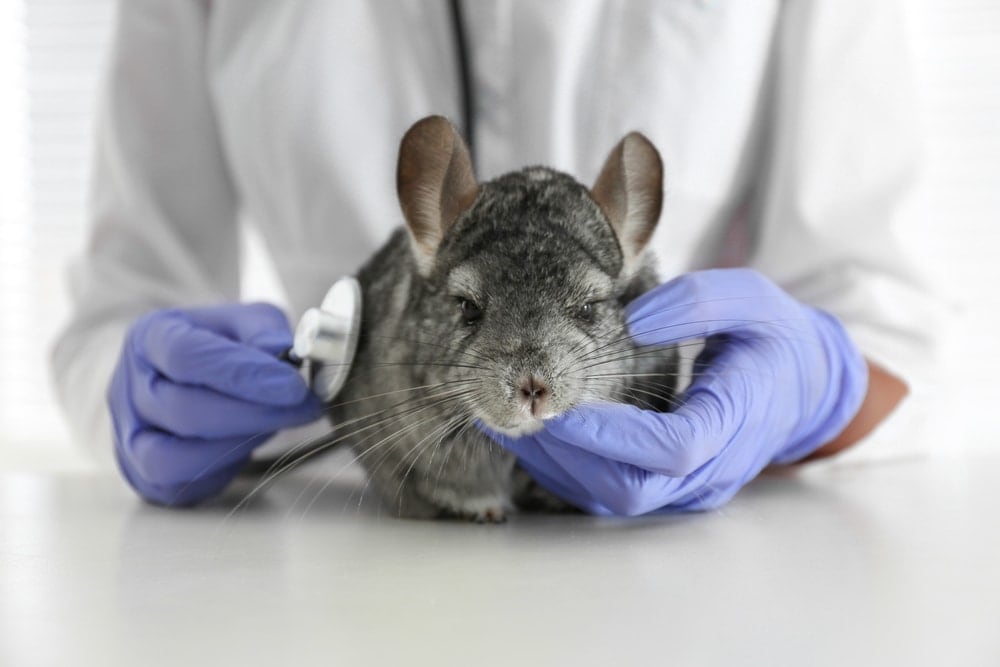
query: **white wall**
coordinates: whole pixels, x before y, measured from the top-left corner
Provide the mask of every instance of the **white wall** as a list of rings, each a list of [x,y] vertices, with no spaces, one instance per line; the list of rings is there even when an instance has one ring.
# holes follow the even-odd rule
[[[89,136],[100,69],[113,17],[112,0],[1,0],[0,5],[0,467],[33,467],[55,459],[76,463],[47,385],[46,350],[67,309],[64,287],[65,264],[83,241]],[[1000,283],[1000,108],[1000,0],[916,0],[909,2],[915,61],[925,117],[927,166],[924,185],[912,211],[912,247],[955,310],[954,353],[948,367],[948,381],[940,386],[942,413],[961,427],[954,437],[957,444],[989,447],[1000,430],[1000,409],[994,407],[996,377],[1000,377],[1000,354],[994,341],[1000,320],[1000,300],[995,293]]]

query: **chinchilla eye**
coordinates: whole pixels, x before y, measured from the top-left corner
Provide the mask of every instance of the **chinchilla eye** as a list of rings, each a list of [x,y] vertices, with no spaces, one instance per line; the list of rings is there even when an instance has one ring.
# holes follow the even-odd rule
[[[461,315],[466,324],[473,324],[481,318],[482,312],[479,306],[470,300],[462,298],[459,298],[459,306],[461,313]]]
[[[594,318],[594,304],[591,302],[587,302],[578,307],[576,315],[581,320],[587,322],[592,322]]]

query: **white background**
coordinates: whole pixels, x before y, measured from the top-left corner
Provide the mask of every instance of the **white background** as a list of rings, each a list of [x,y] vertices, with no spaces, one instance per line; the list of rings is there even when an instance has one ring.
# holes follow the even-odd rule
[[[69,466],[86,465],[73,450],[53,400],[48,378],[47,357],[51,340],[66,316],[65,266],[84,243],[88,156],[98,83],[113,21],[112,0],[0,0],[0,468],[32,468],[59,461]],[[925,179],[906,219],[908,237],[934,285],[954,311],[954,327],[941,381],[932,388],[940,398],[937,409],[949,447],[992,447],[995,434],[1000,434],[1000,410],[994,385],[1000,374],[1000,359],[995,342],[1000,306],[996,291],[1000,285],[1000,104],[1000,0],[914,0],[906,3],[925,128]]]

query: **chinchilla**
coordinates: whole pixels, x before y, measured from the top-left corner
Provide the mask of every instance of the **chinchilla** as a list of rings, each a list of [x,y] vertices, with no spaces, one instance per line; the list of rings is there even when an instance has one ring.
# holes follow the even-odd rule
[[[542,429],[544,420],[588,401],[619,401],[659,410],[669,409],[676,368],[676,349],[639,349],[628,338],[624,314],[625,304],[658,282],[644,248],[657,224],[662,202],[662,165],[655,147],[641,134],[631,132],[612,150],[594,186],[589,190],[568,175],[543,167],[531,167],[478,184],[465,143],[445,117],[431,116],[414,124],[401,141],[397,175],[398,196],[406,222],[359,272],[363,296],[362,326],[355,359],[347,383],[329,410],[335,430],[331,437],[350,444],[387,508],[403,517],[458,517],[481,521],[501,521],[516,506],[559,508],[560,503],[533,484],[511,456],[484,434],[481,427],[516,436]]]

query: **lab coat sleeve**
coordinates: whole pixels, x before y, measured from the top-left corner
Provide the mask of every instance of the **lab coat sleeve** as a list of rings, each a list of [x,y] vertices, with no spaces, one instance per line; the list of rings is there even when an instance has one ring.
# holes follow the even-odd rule
[[[903,19],[893,2],[798,0],[785,3],[775,42],[771,96],[765,140],[766,168],[751,225],[755,232],[749,264],[768,275],[801,300],[838,315],[866,357],[908,382],[917,395],[925,391],[935,376],[933,360],[939,351],[947,313],[910,258],[906,245],[913,219],[905,205],[917,178],[919,158],[919,114],[908,58]],[[893,433],[894,447],[915,447],[905,429]],[[889,419],[913,419],[912,407]]]
[[[105,394],[127,328],[138,315],[155,308],[232,300],[239,296],[239,258],[236,204],[216,130],[211,99],[205,78],[209,3],[197,0],[123,0],[119,5],[115,37],[105,83],[97,133],[89,213],[90,228],[86,250],[70,269],[69,284],[73,309],[69,323],[56,341],[52,356],[53,381],[75,439],[105,461],[112,461],[110,423]]]

